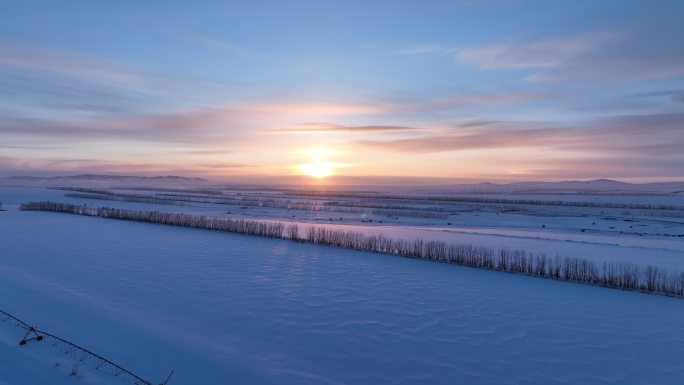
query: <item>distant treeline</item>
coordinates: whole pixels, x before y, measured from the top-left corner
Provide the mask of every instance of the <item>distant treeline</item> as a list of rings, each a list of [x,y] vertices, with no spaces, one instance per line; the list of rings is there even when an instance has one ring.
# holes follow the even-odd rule
[[[654,204],[598,202],[550,200],[494,198],[486,197],[460,196],[418,195],[404,194],[392,194],[369,191],[346,191],[288,190],[282,190],[276,193],[269,193],[272,197],[275,195],[306,196],[318,198],[351,198],[355,199],[364,198],[366,203],[371,200],[379,203],[385,200],[414,201],[431,201],[436,203],[443,202],[485,204],[537,205],[580,207],[621,209],[684,211],[683,205]],[[211,195],[222,199],[230,197],[223,192],[209,189],[189,189],[153,188],[131,188],[130,190],[177,192],[179,196],[206,195]],[[120,194],[102,189],[71,187],[60,187],[55,189],[92,193],[111,194]],[[650,194],[611,194],[615,195],[652,195]],[[553,194],[557,195],[576,195],[574,194]],[[251,193],[255,195],[263,195],[256,193]],[[486,193],[490,194],[502,194],[500,193]],[[605,194],[595,194],[601,196]]]
[[[443,215],[447,210],[442,207],[437,207],[431,206],[425,207],[424,202],[422,206],[411,206],[404,204],[396,204],[380,202],[370,202],[358,200],[344,200],[342,201],[326,201],[322,203],[325,206],[343,207],[366,208],[378,209],[397,210],[406,210],[427,212],[432,213],[436,213],[439,215]]]
[[[311,211],[355,213],[362,213],[391,216],[401,216],[427,218],[446,218],[447,216],[443,209],[436,208],[413,207],[402,205],[396,205],[378,203],[372,204],[354,201],[336,202],[323,202],[316,200],[301,200],[285,198],[279,198],[238,194],[234,196],[209,197],[203,194],[189,193],[163,193],[154,195],[168,197],[172,199],[200,203],[229,204],[256,207],[280,208]]]
[[[181,201],[201,203],[223,204],[256,207],[278,208],[311,211],[355,213],[361,213],[391,216],[402,216],[428,218],[444,218],[448,216],[442,210],[431,208],[427,209],[394,205],[371,205],[360,202],[321,202],[317,200],[307,200],[246,195],[238,194],[233,196],[223,195],[219,197],[193,193],[162,193],[155,196]]]
[[[464,203],[487,204],[539,205],[581,207],[623,209],[660,210],[673,210],[680,211],[684,210],[684,206],[676,205],[652,204],[600,202],[572,201],[546,200],[516,199],[451,196],[428,196],[384,194],[372,193],[366,194],[347,192],[329,195],[325,193],[294,191],[288,194],[295,196],[300,196],[356,198],[360,198],[371,199],[379,201],[386,200],[403,200],[445,202]]]
[[[175,202],[167,200],[157,199],[153,197],[145,197],[141,196],[137,197],[133,196],[121,196],[113,195],[81,193],[68,193],[63,195],[66,197],[86,199],[101,200],[118,201],[122,201],[140,203],[155,204],[178,205],[184,205],[181,203]]]
[[[522,195],[552,195],[575,196],[579,195],[592,196],[636,196],[640,197],[647,196],[671,196],[677,194],[684,193],[684,191],[661,192],[653,191],[617,191],[609,190],[603,191],[588,189],[559,190],[542,188],[535,190],[513,190],[509,191],[505,190],[501,191],[493,190],[463,190],[459,189],[451,190],[435,190],[425,189],[426,194],[421,196],[437,196],[439,193],[444,194],[451,194],[451,196],[476,195],[497,195],[501,196]],[[286,195],[296,193],[308,195],[327,196],[342,196],[342,195],[363,197],[382,196],[387,195],[386,192],[366,190],[333,190],[303,189],[281,188],[283,189],[272,189]],[[414,195],[419,194],[417,191]]]
[[[420,209],[396,205],[392,208],[374,207],[366,204],[326,205],[316,200],[308,200],[281,198],[270,198],[237,195],[237,196],[220,195],[220,194],[209,195],[202,193],[159,193],[154,195],[144,194],[120,193],[102,189],[82,188],[69,188],[68,191],[75,191],[79,193],[66,193],[65,197],[88,199],[135,202],[142,203],[186,206],[190,203],[198,203],[230,205],[253,207],[278,208],[296,210],[368,214],[381,215],[395,217],[403,216],[408,217],[431,218],[446,218],[447,214],[433,210]]]
[[[360,232],[336,230],[320,227],[311,227],[302,235],[297,225],[286,225],[282,223],[211,217],[186,214],[125,210],[102,207],[96,208],[44,201],[21,204],[20,211],[48,211],[195,228],[285,239],[301,242],[395,255],[492,270],[633,291],[638,291],[679,297],[684,296],[684,273],[672,273],[657,267],[623,263],[599,263],[586,259],[570,257],[549,257],[544,254],[533,254],[523,251],[496,250],[492,248],[432,241],[396,239],[378,235],[367,235]]]
[[[48,189],[57,190],[71,191],[84,193],[99,194],[107,194],[105,195],[113,194],[113,192],[109,190],[104,189],[92,188],[70,187],[48,187]]]
[[[215,194],[222,195],[221,191],[209,189],[180,189],[176,188],[150,187],[132,187],[118,188],[114,186],[113,190],[120,190],[143,191],[157,192],[161,191],[170,192],[189,192],[207,194]],[[110,194],[114,193],[113,191],[104,189],[81,187],[59,186],[61,187],[47,187],[48,189],[57,190],[91,193],[97,193]]]

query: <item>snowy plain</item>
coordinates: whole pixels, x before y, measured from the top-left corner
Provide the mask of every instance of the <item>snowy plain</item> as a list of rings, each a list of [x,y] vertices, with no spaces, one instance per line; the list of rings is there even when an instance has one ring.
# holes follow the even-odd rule
[[[0,188],[0,197],[8,207],[16,207],[24,201],[47,200],[68,203],[142,210],[181,212],[222,217],[240,218],[298,224],[302,229],[316,226],[412,239],[436,240],[459,244],[470,244],[498,249],[519,249],[534,253],[543,253],[550,256],[585,258],[601,262],[622,262],[656,266],[684,272],[684,210],[676,213],[678,217],[659,217],[663,210],[632,210],[584,207],[567,207],[527,205],[517,205],[514,210],[501,210],[500,205],[450,204],[444,206],[443,202],[422,203],[422,207],[438,207],[450,215],[444,218],[419,218],[407,216],[396,217],[374,213],[372,208],[359,213],[351,213],[218,204],[179,202],[184,205],[164,205],[118,201],[98,200],[64,197],[68,191],[28,188]],[[613,203],[662,204],[684,207],[684,195],[627,196],[583,195],[519,195],[505,196],[498,194],[497,199],[531,199]],[[316,201],[329,202],[330,198],[312,197]],[[141,193],[141,191],[124,191],[128,193]],[[249,195],[240,191],[241,198]],[[261,192],[255,196],[263,198]]]
[[[78,201],[57,190],[1,188],[0,197],[7,211],[0,212],[0,308],[93,350],[157,383],[173,368],[176,372],[170,384],[234,383],[249,384],[678,384],[684,374],[681,347],[684,342],[684,303],[678,299],[592,287],[349,250],[238,235],[52,213],[16,211],[19,203],[32,200]],[[594,251],[601,238],[581,238],[584,242],[567,242],[554,237],[608,237],[605,247],[620,257],[636,251],[669,250],[660,255],[673,268],[680,266],[682,238],[650,236],[646,238],[606,231],[601,234],[583,234],[562,221],[555,226],[563,231],[544,228],[529,234],[534,225],[506,230],[481,226],[450,228],[428,220],[387,224],[353,222],[350,214],[348,226],[363,227],[364,231],[387,231],[399,236],[431,234],[487,242],[520,240],[527,249],[548,241],[558,253],[573,251],[566,245],[583,245]],[[17,329],[0,322],[0,356],[7,365],[0,365],[0,384],[74,383],[110,383],[109,378],[85,370],[80,380],[68,375],[71,363],[48,345],[19,346]],[[111,201],[80,201],[92,205],[230,215],[225,207],[216,205],[174,206]],[[264,209],[271,217],[256,212],[252,217],[266,219],[291,218],[291,212]],[[331,225],[306,216],[301,223]],[[658,226],[653,217],[643,217],[643,222]],[[628,244],[636,239],[647,241],[635,247]],[[548,233],[544,240],[536,239],[537,233]]]

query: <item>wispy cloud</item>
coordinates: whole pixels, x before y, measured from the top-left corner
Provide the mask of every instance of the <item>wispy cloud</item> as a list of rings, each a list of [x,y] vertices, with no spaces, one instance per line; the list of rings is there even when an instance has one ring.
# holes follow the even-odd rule
[[[182,35],[184,39],[188,41],[199,45],[232,53],[241,56],[249,56],[248,52],[236,45],[217,38],[193,32],[189,32]]]
[[[588,34],[573,37],[553,38],[529,41],[504,41],[466,49],[456,54],[456,60],[463,64],[473,66],[483,70],[542,70],[525,78],[530,82],[538,83],[596,82],[600,83],[640,81],[668,78],[684,75],[684,48],[673,38],[671,31],[655,29],[639,33],[633,32],[620,34],[607,32]]]
[[[119,91],[106,87],[96,86],[88,82],[82,82],[72,79],[58,78],[38,75],[30,73],[9,71],[0,69],[0,100],[7,104],[14,103],[24,107],[33,106],[46,109],[65,110],[99,113],[129,113],[139,110],[144,101],[139,95]]]
[[[74,158],[21,158],[6,156],[0,156],[0,169],[4,175],[21,175],[25,174],[38,175],[61,175],[75,173],[112,173],[132,175],[188,174],[193,175],[242,175],[258,169],[260,166],[237,163],[223,162],[188,164],[183,165],[176,162],[136,162],[108,159]]]
[[[380,125],[356,126],[342,125],[333,123],[321,122],[310,122],[306,123],[302,123],[290,128],[270,130],[267,132],[277,134],[308,134],[331,133],[363,134],[419,131],[424,130],[420,128],[404,126]]]
[[[667,98],[675,102],[684,103],[684,90],[668,90],[666,91],[657,91],[634,94],[633,97],[640,98]]]
[[[65,159],[55,158],[40,159],[5,157],[0,157],[0,169],[7,175],[18,175],[23,174],[40,175],[44,175],[72,173],[118,173],[148,175],[156,175],[174,170],[183,171],[190,171],[192,170],[168,163],[142,162],[133,162],[80,158]]]
[[[448,53],[453,51],[453,49],[448,48],[444,46],[437,44],[426,44],[420,45],[413,46],[398,50],[396,54],[405,55],[416,55],[436,53]]]
[[[358,141],[358,145],[393,151],[417,153],[428,153],[501,148],[529,148],[565,150],[598,154],[605,152],[619,153],[634,156],[661,156],[670,155],[675,156],[680,153],[679,148],[684,148],[684,136],[678,135],[684,122],[684,114],[627,115],[597,120],[580,126],[564,127],[537,127],[529,128],[530,123],[493,123],[485,128],[479,127],[460,126],[449,130],[416,137],[391,140]]]
[[[145,77],[140,75],[130,68],[121,63],[96,56],[44,47],[6,43],[0,43],[0,67],[6,67],[36,72],[50,73],[73,78],[83,79],[89,81],[135,87],[140,85],[146,81]]]
[[[96,110],[127,108],[134,104],[141,104],[145,101],[168,102],[165,98],[173,98],[172,104],[176,104],[191,101],[210,100],[231,95],[236,84],[221,81],[179,77],[170,77],[139,69],[118,61],[91,54],[41,46],[0,42],[0,82],[5,91],[0,97],[9,98],[21,98],[29,104],[50,105],[54,107],[66,107]]]
[[[203,164],[198,164],[198,166],[207,168],[218,169],[224,169],[249,168],[256,167],[256,166],[237,163],[207,163]]]
[[[232,141],[258,131],[279,132],[302,121],[317,117],[326,118],[344,116],[355,117],[385,113],[389,111],[385,105],[366,103],[280,103],[262,104],[234,104],[227,107],[199,108],[161,113],[133,114],[129,113],[90,117],[45,119],[4,114],[0,115],[0,133],[9,138],[38,138],[47,142],[57,140],[102,141],[108,139],[115,139],[120,141],[168,143],[202,143],[211,145],[225,141]],[[325,131],[352,132],[384,132],[402,130],[401,126],[344,126],[326,123],[322,124],[305,124],[295,128],[302,132]],[[263,127],[275,127],[264,131]]]
[[[550,71],[532,75],[527,78],[530,82],[544,83],[593,82],[602,83],[629,82],[662,79],[680,76],[684,76],[684,48],[679,52],[632,52],[626,51],[610,52],[584,56],[568,61],[564,65]]]
[[[255,112],[266,113],[274,113],[286,115],[313,116],[327,116],[350,115],[371,115],[389,113],[393,107],[385,103],[342,103],[288,103],[266,104],[257,104],[245,107],[247,109]]]
[[[133,142],[178,143],[209,143],[227,139],[235,135],[237,131],[229,129],[244,121],[241,115],[230,110],[216,109],[201,109],[193,111],[174,113],[119,116],[112,116],[106,119],[100,118],[78,119],[45,119],[5,116],[0,117],[0,132],[6,138],[33,138],[48,142],[56,141],[65,143],[77,140],[81,142],[96,141],[100,142],[110,139]]]
[[[501,93],[487,94],[469,95],[440,99],[435,101],[435,104],[439,105],[462,106],[481,106],[507,104],[514,104],[538,100],[543,100],[556,95],[552,95],[548,93],[530,92],[520,92],[516,93]]]
[[[544,128],[540,129],[498,130],[481,131],[467,130],[451,133],[445,132],[410,138],[391,140],[360,141],[359,144],[388,150],[413,153],[428,153],[458,151],[478,149],[534,146],[549,145],[549,140],[568,139],[562,135],[563,131],[551,128]]]
[[[612,33],[598,33],[574,37],[546,39],[531,41],[508,41],[489,44],[483,46],[466,49],[459,52],[455,57],[459,62],[487,70],[513,70],[533,68],[549,68],[558,66],[570,59],[589,52],[617,39],[617,35]]]
[[[680,159],[664,158],[645,158],[641,157],[633,158],[624,155],[623,157],[600,158],[598,157],[585,159],[577,158],[547,158],[542,161],[529,161],[517,168],[517,177],[530,180],[586,179],[597,179],[601,178],[618,179],[633,179],[642,178],[650,181],[656,178],[667,180],[676,180],[681,178],[680,170],[684,162]]]

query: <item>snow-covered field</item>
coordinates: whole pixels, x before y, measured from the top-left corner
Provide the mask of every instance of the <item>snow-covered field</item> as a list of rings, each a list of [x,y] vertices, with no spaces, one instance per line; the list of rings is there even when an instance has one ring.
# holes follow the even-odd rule
[[[657,266],[684,272],[684,195],[615,195],[612,200],[605,195],[489,195],[497,199],[557,201],[630,204],[668,205],[682,207],[681,211],[620,209],[599,207],[565,207],[542,205],[513,205],[514,210],[502,208],[498,205],[446,203],[442,202],[419,202],[419,207],[443,210],[449,215],[443,218],[421,218],[406,216],[390,216],[376,213],[371,207],[360,213],[337,212],[219,204],[178,202],[184,205],[165,205],[64,197],[68,191],[24,188],[0,188],[0,198],[9,207],[16,207],[23,202],[38,200],[49,200],[68,203],[147,210],[182,212],[225,217],[296,223],[305,228],[309,226],[321,226],[410,239],[439,240],[451,243],[464,243],[495,248],[522,249],[530,252],[590,259],[598,261],[623,262]],[[267,195],[283,199],[314,200],[320,202],[329,202],[335,198],[307,197],[259,193],[252,197]],[[251,195],[244,192],[234,192],[229,196],[244,198]],[[123,191],[129,193],[155,195],[150,191]]]
[[[148,210],[186,211],[205,214],[296,221],[310,225],[347,226],[404,237],[441,239],[585,257],[623,258],[642,263],[657,263],[672,269],[684,267],[683,218],[657,217],[644,212],[624,214],[615,209],[561,207],[570,214],[558,216],[558,208],[530,207],[521,213],[472,207],[445,218],[400,218],[393,222],[383,215],[326,212],[203,204],[180,206],[64,198],[64,191],[20,188],[0,188],[0,200],[8,211],[0,212],[0,308],[55,334],[80,344],[157,383],[175,368],[171,384],[235,383],[242,384],[678,384],[684,375],[681,347],[684,342],[684,303],[678,299],[578,285],[389,256],[262,238],[53,213],[16,211],[19,202],[46,200]],[[42,341],[19,347],[22,332],[8,323],[0,323],[0,384],[117,383],[110,378],[83,368],[79,379],[69,375],[74,360]],[[580,229],[593,221],[598,229],[586,233]],[[643,235],[628,234],[629,226],[639,226]],[[344,219],[331,224],[330,214]]]

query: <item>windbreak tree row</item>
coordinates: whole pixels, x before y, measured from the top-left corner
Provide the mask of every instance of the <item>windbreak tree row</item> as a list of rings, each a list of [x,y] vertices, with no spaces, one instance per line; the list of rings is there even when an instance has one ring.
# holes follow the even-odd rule
[[[587,259],[571,257],[550,257],[544,254],[535,254],[520,250],[508,250],[462,244],[452,244],[440,241],[409,240],[388,237],[381,235],[369,235],[356,231],[346,231],[314,226],[302,231],[295,224],[286,226],[282,223],[202,216],[189,214],[126,210],[103,207],[97,208],[45,201],[21,204],[20,211],[48,211],[195,228],[275,238],[288,239],[293,241],[395,255],[485,269],[633,291],[638,291],[673,296],[684,296],[684,273],[670,272],[658,267],[624,263],[597,262]]]
[[[60,203],[43,201],[44,202],[32,202],[20,205],[20,211],[48,211],[116,219],[151,223],[203,229],[269,237],[282,238],[285,225],[277,222],[262,222],[239,219],[237,220],[226,218],[202,216],[180,213],[175,213],[151,211],[140,211],[103,207],[97,208]]]
[[[423,201],[480,204],[502,204],[525,205],[540,205],[574,207],[606,208],[619,209],[660,210],[667,210],[684,211],[684,206],[679,205],[657,204],[600,202],[549,200],[493,198],[487,197],[457,196],[419,195],[384,194],[376,193],[334,192],[334,193],[311,191],[301,191],[295,190],[289,193],[293,196],[315,197],[338,198],[361,198],[374,201],[414,201],[418,202]]]
[[[317,201],[306,201],[302,200],[244,197],[235,197],[225,196],[216,198],[199,196],[199,194],[157,194],[153,195],[145,194],[116,193],[103,190],[99,193],[93,192],[98,190],[90,189],[82,189],[92,191],[88,193],[67,193],[64,197],[99,200],[122,201],[141,203],[187,206],[193,203],[200,203],[226,205],[235,205],[253,207],[276,208],[311,211],[367,214],[384,215],[394,217],[400,216],[422,218],[448,218],[446,213],[423,209],[397,208],[392,209],[378,208],[364,208],[364,206],[350,206],[324,205]],[[80,190],[76,188],[71,190]]]
[[[166,205],[172,205],[183,206],[188,204],[181,202],[176,202],[168,200],[161,199],[157,199],[153,196],[147,197],[140,196],[140,197],[108,195],[103,194],[81,193],[68,193],[63,195],[66,197],[73,198],[87,199],[98,200],[119,201],[123,201],[137,203],[157,204]]]

